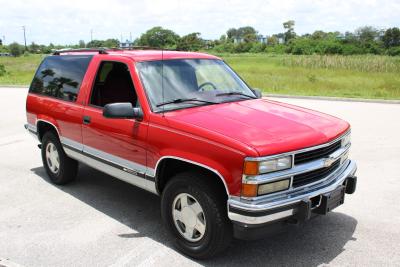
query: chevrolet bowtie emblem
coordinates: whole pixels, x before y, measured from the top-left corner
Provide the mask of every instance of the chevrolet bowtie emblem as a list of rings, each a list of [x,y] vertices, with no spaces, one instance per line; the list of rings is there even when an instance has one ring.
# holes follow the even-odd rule
[[[330,158],[325,158],[324,161],[324,167],[328,167],[331,166],[336,159],[334,158],[328,157]]]

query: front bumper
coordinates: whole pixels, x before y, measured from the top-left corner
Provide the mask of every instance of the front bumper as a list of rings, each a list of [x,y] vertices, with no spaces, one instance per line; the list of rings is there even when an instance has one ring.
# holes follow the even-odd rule
[[[230,197],[228,201],[228,216],[234,223],[246,228],[250,227],[252,228],[280,220],[287,219],[303,220],[308,219],[311,211],[318,207],[318,199],[323,195],[331,192],[341,186],[345,186],[346,193],[353,193],[356,185],[356,179],[355,174],[357,167],[355,162],[348,159],[333,177],[320,183],[289,192],[284,192],[278,195],[258,201],[248,201],[235,197]]]

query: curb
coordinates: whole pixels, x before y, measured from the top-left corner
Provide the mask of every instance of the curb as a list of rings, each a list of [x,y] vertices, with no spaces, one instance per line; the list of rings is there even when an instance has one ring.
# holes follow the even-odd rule
[[[353,98],[334,97],[316,96],[304,96],[276,94],[263,94],[263,97],[287,98],[292,99],[298,99],[319,100],[333,101],[354,102],[373,103],[392,104],[400,104],[400,100],[394,100],[374,99]]]

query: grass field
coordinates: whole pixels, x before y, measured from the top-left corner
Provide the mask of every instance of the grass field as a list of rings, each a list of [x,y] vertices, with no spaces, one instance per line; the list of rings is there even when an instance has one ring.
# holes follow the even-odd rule
[[[25,85],[23,86],[29,85],[32,80],[35,71],[41,61],[45,57],[42,55],[28,55],[30,56],[12,57],[0,57],[0,64],[4,65],[7,72],[6,74],[0,77],[0,85]]]
[[[349,97],[360,98],[400,99],[400,58],[392,58],[380,56],[303,56],[281,55],[277,56],[267,55],[221,55],[239,74],[245,80],[253,87],[263,89],[264,92],[276,94]]]
[[[257,54],[242,54],[238,55],[222,54],[221,57],[230,64],[233,68],[250,86],[262,89],[265,93],[297,95],[330,96],[364,98],[395,99],[400,99],[400,57],[374,56],[321,56],[315,55],[307,56]],[[35,69],[43,57],[39,55],[32,55],[18,58],[0,57],[0,64],[5,65],[7,74],[0,77],[0,85],[27,85],[31,82]]]

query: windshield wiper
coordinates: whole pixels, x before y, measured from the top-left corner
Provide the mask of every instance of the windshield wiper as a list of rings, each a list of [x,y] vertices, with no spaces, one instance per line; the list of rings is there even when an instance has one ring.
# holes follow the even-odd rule
[[[249,95],[239,92],[234,92],[234,91],[232,92],[221,93],[214,95],[217,96],[223,96],[238,95],[243,96],[254,99],[257,99],[257,97]]]
[[[217,102],[215,102],[204,100],[199,99],[195,98],[179,98],[172,100],[157,104],[156,106],[158,107],[170,104],[175,104],[187,102],[198,102],[212,104],[217,104]]]

